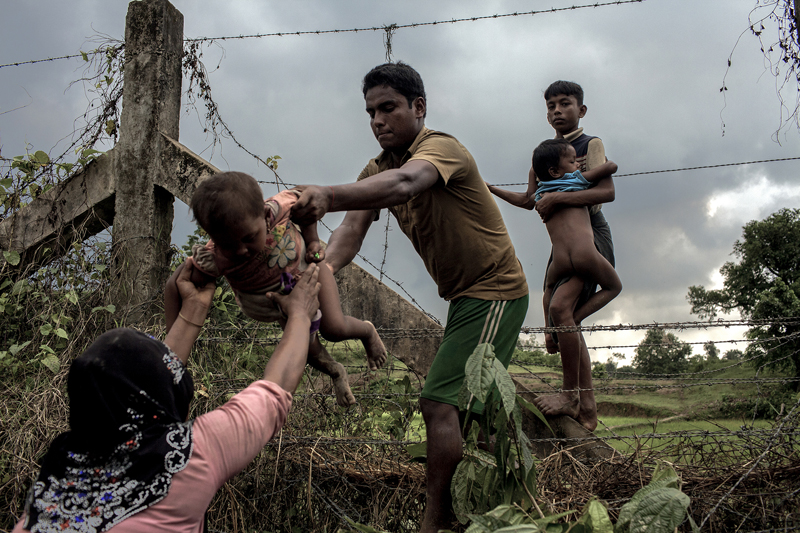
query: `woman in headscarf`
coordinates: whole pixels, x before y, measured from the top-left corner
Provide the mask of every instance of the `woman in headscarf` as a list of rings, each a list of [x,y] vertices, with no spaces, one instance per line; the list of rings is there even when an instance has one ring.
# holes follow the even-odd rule
[[[190,258],[177,281],[182,303],[180,313],[163,342],[135,330],[120,328],[104,333],[72,364],[69,373],[70,430],[54,439],[26,501],[25,513],[12,532],[203,532],[204,516],[213,495],[222,484],[245,467],[284,424],[294,392],[302,376],[306,360],[311,320],[318,307],[318,265],[311,265],[289,296],[270,295],[288,317],[284,334],[265,368],[263,379],[254,382],[220,408],[187,422],[194,384],[185,368],[191,348],[198,336],[213,297],[214,283],[198,288],[190,280],[193,264]]]

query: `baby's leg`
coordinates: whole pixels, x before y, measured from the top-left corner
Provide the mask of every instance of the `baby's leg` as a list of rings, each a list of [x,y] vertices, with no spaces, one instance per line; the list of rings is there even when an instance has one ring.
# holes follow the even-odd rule
[[[363,343],[370,370],[378,370],[386,361],[386,349],[372,322],[357,319],[351,316],[344,315],[342,311],[336,282],[330,269],[324,267],[319,269],[319,280],[321,284],[319,298],[322,315],[320,331],[326,339],[335,342],[350,339],[359,339]]]
[[[622,284],[614,268],[597,250],[592,242],[590,247],[582,246],[572,254],[572,265],[578,275],[596,281],[601,289],[591,295],[587,301],[575,311],[575,322],[580,323],[587,317],[605,306],[621,292]]]
[[[332,378],[334,390],[336,395],[337,404],[343,407],[348,407],[355,404],[356,401],[350,387],[346,370],[342,364],[334,360],[324,347],[320,342],[318,337],[315,333],[309,342],[308,363],[314,368],[328,375]]]

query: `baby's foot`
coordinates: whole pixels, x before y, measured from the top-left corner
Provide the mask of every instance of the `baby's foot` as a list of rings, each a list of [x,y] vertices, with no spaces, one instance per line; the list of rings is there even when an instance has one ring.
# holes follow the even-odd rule
[[[356,400],[353,394],[348,381],[346,369],[338,362],[334,365],[336,369],[331,376],[336,397],[337,405],[344,407],[349,407],[355,404]]]
[[[376,329],[372,323],[368,321],[363,321],[371,328],[372,332],[369,338],[362,341],[364,346],[368,363],[370,370],[377,370],[383,366],[386,361],[387,357],[386,349]]]

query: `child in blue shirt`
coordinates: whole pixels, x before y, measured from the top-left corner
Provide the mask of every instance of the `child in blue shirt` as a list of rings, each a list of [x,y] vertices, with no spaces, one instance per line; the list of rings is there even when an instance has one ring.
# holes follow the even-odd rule
[[[622,286],[614,267],[596,249],[587,207],[565,207],[557,211],[545,222],[553,248],[553,260],[547,272],[545,287],[550,290],[562,277],[574,275],[597,282],[601,288],[575,310],[575,319],[577,323],[602,308],[620,293]],[[608,161],[591,170],[581,173],[575,149],[570,142],[562,138],[544,140],[533,152],[533,169],[540,181],[536,191],[536,201],[540,200],[542,193],[557,191],[576,191],[586,189],[595,181],[611,176],[617,169],[617,164]]]

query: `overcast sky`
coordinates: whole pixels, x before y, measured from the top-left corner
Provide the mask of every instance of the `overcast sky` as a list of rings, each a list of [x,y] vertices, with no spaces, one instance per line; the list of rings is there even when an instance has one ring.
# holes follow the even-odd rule
[[[525,183],[533,146],[554,135],[545,118],[543,91],[555,79],[569,79],[583,85],[588,113],[582,123],[587,133],[603,138],[608,157],[619,164],[619,174],[800,156],[797,130],[789,127],[776,137],[781,117],[774,76],[768,72],[756,38],[745,31],[755,0],[647,0],[637,3],[397,30],[393,38],[393,59],[407,62],[422,74],[428,98],[427,126],[456,136],[473,154],[486,181],[497,183]],[[281,155],[279,174],[288,183],[340,184],[350,182],[380,149],[371,132],[360,89],[362,75],[386,59],[382,32],[275,37],[225,41],[204,48],[204,61],[211,74],[212,93],[224,119],[247,149],[264,156]],[[798,162],[794,161],[616,178],[616,201],[603,207],[612,229],[623,293],[586,323],[606,324],[693,321],[686,296],[689,285],[718,286],[718,272],[747,220],[762,219],[781,208],[800,206]],[[185,37],[214,37],[246,34],[374,27],[566,7],[588,3],[568,0],[432,1],[302,0],[290,2],[175,0],[174,5],[183,12]],[[55,155],[88,102],[81,86],[66,87],[84,71],[80,58],[0,69],[0,152],[5,158],[24,153],[26,143]],[[118,0],[38,0],[4,3],[0,26],[0,64],[71,54],[92,49],[91,37],[99,33],[123,40],[126,3]],[[498,202],[532,290],[526,326],[542,326],[541,283],[550,246],[546,230],[535,214]],[[386,269],[427,311],[444,320],[447,308],[408,241],[391,221]],[[272,174],[228,141],[212,152],[197,115],[187,111],[181,121],[181,142],[222,169],[243,170],[264,181]],[[386,213],[368,235],[362,253],[375,264],[382,262]],[[641,341],[644,331],[588,335],[588,346],[631,345]],[[685,341],[741,339],[741,328],[675,332]],[[178,205],[173,240],[179,244],[194,230],[185,206]],[[592,359],[604,361],[613,350],[632,354],[632,349],[593,350]],[[725,79],[726,101],[720,91],[731,51],[733,64]],[[324,221],[333,228],[342,215],[332,214]],[[722,352],[738,345],[720,344]]]

